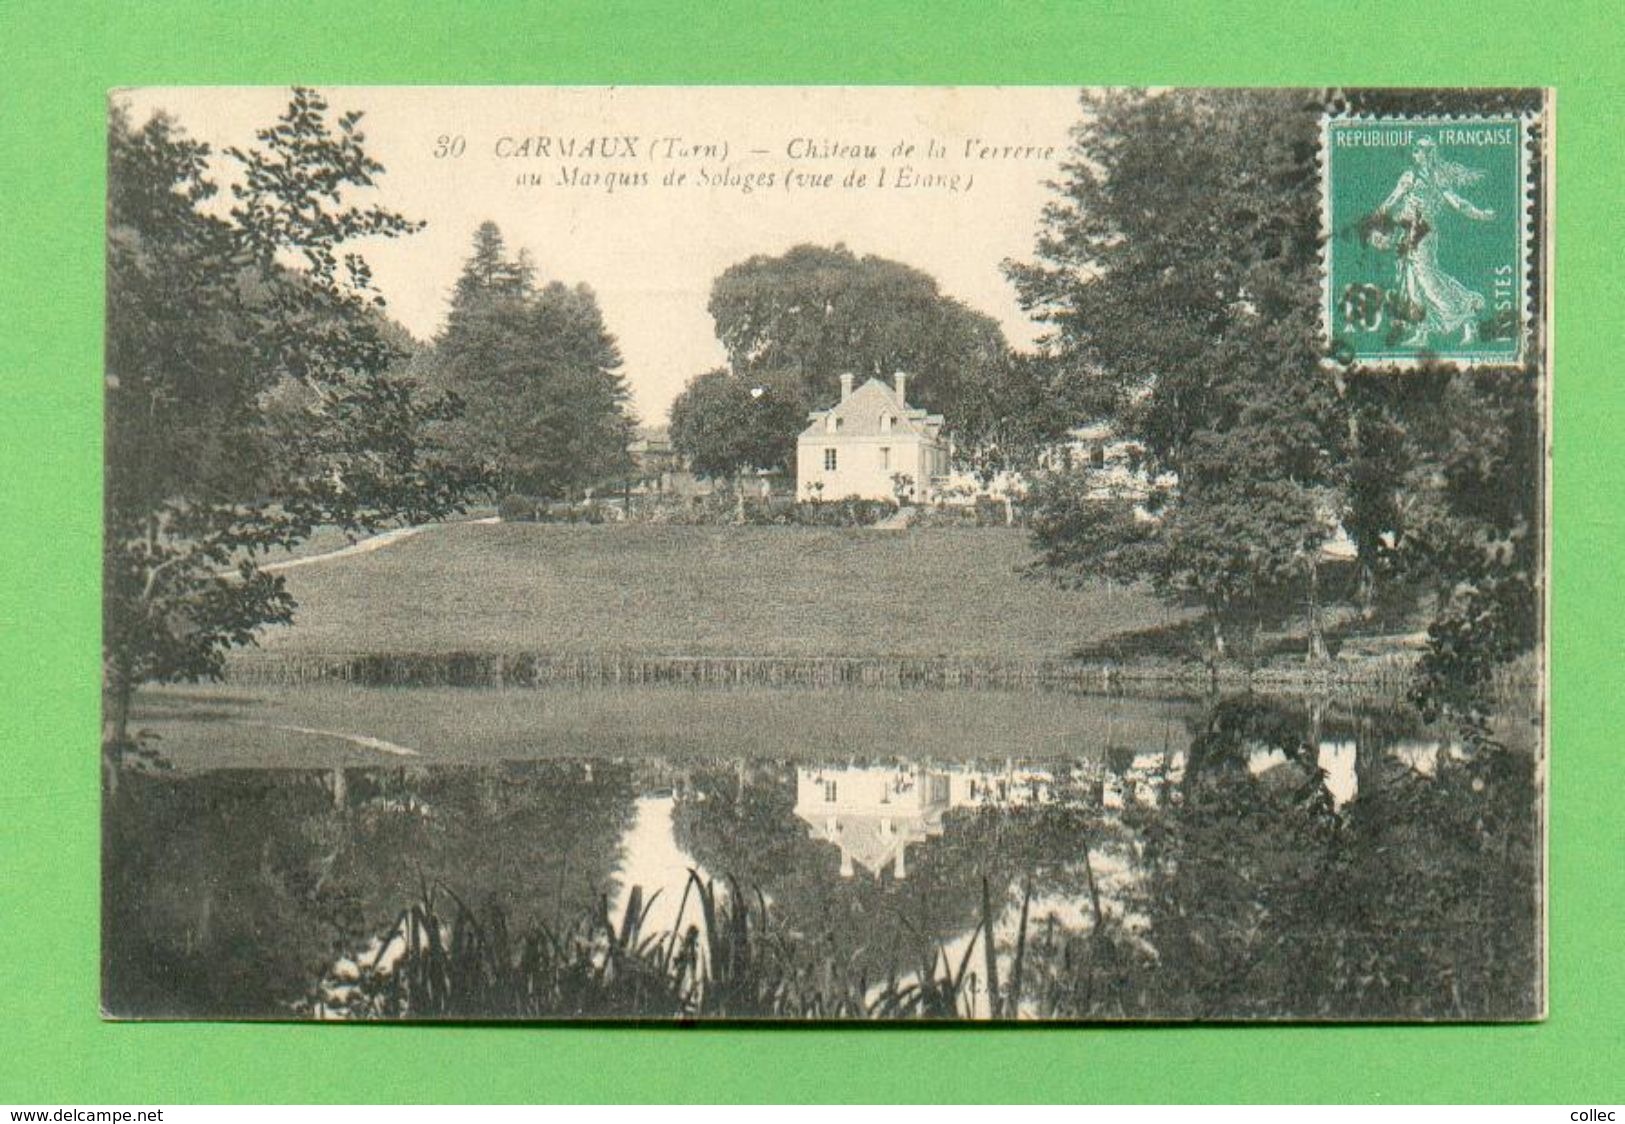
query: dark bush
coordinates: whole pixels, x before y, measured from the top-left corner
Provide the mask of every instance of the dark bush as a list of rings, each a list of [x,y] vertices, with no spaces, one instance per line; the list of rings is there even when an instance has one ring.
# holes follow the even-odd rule
[[[796,521],[796,502],[791,497],[774,497],[764,498],[747,498],[744,505],[745,522],[751,525],[787,525]]]
[[[537,518],[541,521],[551,523],[590,524],[602,524],[608,522],[613,518],[608,507],[598,504],[573,505],[564,503],[544,505],[538,513]]]
[[[797,501],[791,496],[747,496],[742,504],[733,493],[720,491],[709,496],[641,503],[635,508],[632,517],[635,521],[681,525],[726,526],[742,522],[754,526],[779,526],[850,527],[871,526],[895,514],[898,508],[894,501],[853,497],[832,501]]]
[[[928,528],[945,527],[972,527],[978,525],[977,511],[971,505],[947,504],[939,504],[933,506],[921,507],[917,511],[911,526]]]
[[[898,509],[893,501],[848,497],[842,500],[803,502],[795,506],[795,522],[805,526],[842,527],[871,526],[895,514]]]
[[[706,495],[668,499],[639,515],[646,521],[687,526],[719,526],[734,522],[736,503],[731,495],[719,492]]]
[[[510,494],[502,497],[498,504],[497,511],[499,518],[504,522],[534,521],[538,518],[539,504],[536,499],[516,494]]]
[[[742,505],[733,493],[721,491],[709,495],[680,498],[675,497],[644,501],[634,506],[631,518],[638,522],[693,526],[727,526],[739,523],[742,509],[744,524],[758,526],[789,525],[797,522],[795,500],[787,496],[746,496]]]
[[[992,496],[978,496],[975,500],[975,516],[978,526],[1003,526],[1007,524],[1007,511],[1004,499]],[[1008,521],[1012,521],[1016,525],[1025,526],[1027,518],[1025,508],[1019,503],[1013,503],[1010,509]]]

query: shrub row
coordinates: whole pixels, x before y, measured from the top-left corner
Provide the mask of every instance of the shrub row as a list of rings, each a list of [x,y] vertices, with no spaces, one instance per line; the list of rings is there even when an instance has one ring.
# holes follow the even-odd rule
[[[598,524],[615,521],[625,518],[620,509],[598,504],[570,505],[514,494],[510,494],[500,499],[497,510],[499,518],[504,522],[578,523]]]
[[[795,505],[796,522],[802,525],[846,527],[869,526],[888,518],[899,509],[893,501],[849,497],[840,500],[799,503]]]
[[[721,493],[685,500],[667,500],[634,504],[632,515],[633,521],[677,525],[718,526],[738,523],[742,512],[744,524],[758,526],[790,526],[849,527],[870,526],[894,514],[898,507],[891,501],[851,497],[837,501],[799,502],[790,497],[747,497],[742,504],[732,495]]]
[[[633,503],[629,517],[617,504],[589,504],[571,505],[510,493],[498,503],[498,516],[505,522],[581,523],[600,524],[630,518],[633,522],[696,526],[721,526],[739,523],[742,505],[728,492],[688,498],[640,497]],[[843,499],[799,502],[789,496],[747,497],[742,506],[744,524],[758,526],[862,527],[876,524],[896,513],[899,505],[890,500],[849,497]],[[1005,526],[1007,519],[1003,501],[989,497],[978,497],[974,505],[919,506],[913,521],[918,526]],[[1019,504],[1014,511],[1015,522],[1024,526],[1026,514]]]
[[[1011,522],[1018,526],[1027,526],[1027,512],[1021,503],[1014,504],[1007,519],[1006,506],[1001,499],[979,495],[972,504],[944,504],[920,507],[913,521],[914,526],[927,527],[1002,527]]]

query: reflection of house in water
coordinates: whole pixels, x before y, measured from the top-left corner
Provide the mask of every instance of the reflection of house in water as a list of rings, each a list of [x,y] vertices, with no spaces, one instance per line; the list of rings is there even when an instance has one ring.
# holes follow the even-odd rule
[[[1108,748],[1104,761],[1067,761],[1064,768],[1010,763],[992,770],[972,763],[802,766],[798,768],[795,815],[809,825],[810,838],[835,844],[841,851],[841,875],[850,878],[859,866],[877,877],[890,864],[895,878],[906,879],[908,846],[942,835],[944,814],[953,809],[987,807],[1012,808],[1067,801],[1117,812],[1131,806],[1154,807],[1164,802],[1182,782],[1187,764],[1185,749],[1141,751]],[[1334,807],[1341,808],[1356,798],[1359,785],[1356,769],[1358,750],[1354,741],[1323,738],[1316,743],[1314,761]],[[1302,767],[1280,749],[1256,744],[1246,747],[1245,766],[1254,778],[1281,777]],[[1427,776],[1432,774],[1440,743],[1403,740],[1380,749]]]
[[[834,843],[841,851],[841,876],[850,878],[858,865],[876,876],[889,864],[896,879],[907,878],[907,846],[942,834],[945,811],[988,804],[1006,807],[1051,800],[1052,773],[1048,770],[1006,768],[997,772],[959,766],[940,768],[898,764],[874,766],[823,766],[798,768],[795,814],[809,825],[811,838]]]
[[[1108,768],[1101,782],[1101,805],[1109,809],[1121,809],[1128,805],[1157,806],[1169,788],[1182,782],[1187,755],[1180,749],[1171,753],[1145,752],[1134,754],[1132,761],[1117,769]],[[1356,772],[1357,750],[1354,741],[1322,739],[1317,745],[1315,761],[1334,807],[1341,807],[1354,799],[1358,789]],[[1253,777],[1260,778],[1293,767],[1286,753],[1279,748],[1254,745],[1247,749],[1246,768]]]
[[[810,825],[811,838],[832,842],[841,850],[841,876],[852,877],[856,863],[877,876],[890,863],[896,879],[907,878],[906,851],[908,845],[942,833],[942,815],[950,806],[950,782],[947,775],[909,766],[843,767],[798,767],[795,814]]]
[[[1185,752],[1180,750],[1174,752],[1118,750],[1108,749],[1106,766],[1098,780],[1098,796],[1092,801],[1107,809],[1119,810],[1128,805],[1156,806],[1160,802],[1163,789],[1168,784],[1177,784],[1183,775]]]
[[[1466,754],[1462,746],[1454,743],[1446,746],[1437,739],[1402,738],[1396,741],[1389,751],[1391,756],[1424,777],[1433,777],[1437,772],[1441,751],[1451,759],[1459,761],[1465,759]]]
[[[1095,763],[1067,762],[1068,768],[1010,763],[995,769],[968,763],[933,765],[829,765],[798,768],[795,814],[809,825],[811,837],[840,847],[842,877],[851,877],[860,866],[878,877],[889,863],[896,878],[907,877],[907,847],[943,834],[943,814],[952,809],[1017,808],[1049,804],[1068,799],[1061,776],[1084,781],[1083,802],[1120,810],[1126,803],[1155,804],[1165,774],[1177,781],[1183,766],[1183,751],[1173,755],[1167,774],[1162,753],[1141,753],[1115,770]]]

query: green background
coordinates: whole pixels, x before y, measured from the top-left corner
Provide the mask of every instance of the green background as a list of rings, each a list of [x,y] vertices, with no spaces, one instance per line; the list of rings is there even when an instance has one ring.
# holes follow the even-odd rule
[[[728,1100],[1620,1101],[1625,1061],[1624,793],[1613,735],[1622,715],[1617,568],[1623,452],[1619,301],[1621,26],[1603,3],[1200,3],[858,4],[376,3],[6,3],[0,6],[0,322],[0,494],[6,503],[0,545],[0,748],[0,1102]],[[1550,1019],[1545,1025],[1486,1027],[884,1029],[482,1028],[262,1025],[109,1025],[98,1021],[98,482],[104,91],[137,84],[310,83],[1553,84],[1560,89],[1554,500]]]

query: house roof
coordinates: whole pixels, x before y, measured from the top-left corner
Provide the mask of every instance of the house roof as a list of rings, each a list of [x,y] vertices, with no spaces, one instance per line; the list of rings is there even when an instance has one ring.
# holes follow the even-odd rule
[[[916,435],[934,439],[945,424],[942,415],[934,415],[923,409],[908,406],[897,394],[895,388],[876,378],[870,378],[843,400],[829,408],[810,412],[808,425],[801,437],[833,437],[828,428],[828,419],[832,416],[840,420],[839,436],[877,436],[882,434],[881,418],[888,416],[895,419],[889,433],[896,435]]]
[[[888,833],[882,826],[882,817],[874,814],[837,814],[838,835],[835,842],[856,864],[877,875],[888,863],[893,861],[903,846],[922,841],[941,831],[940,825],[932,832],[932,825],[919,815],[890,816],[892,830]],[[828,838],[816,831],[815,837]]]

